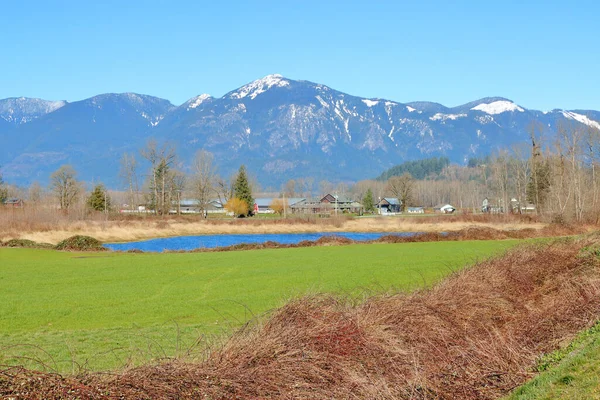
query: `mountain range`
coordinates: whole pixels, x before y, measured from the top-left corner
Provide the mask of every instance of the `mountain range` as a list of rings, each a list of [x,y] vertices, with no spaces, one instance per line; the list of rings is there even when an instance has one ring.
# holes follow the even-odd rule
[[[268,75],[217,98],[205,94],[199,95],[178,106],[165,99],[132,93],[105,94],[74,102],[21,98],[0,99],[0,165],[6,181],[26,185],[34,181],[47,182],[50,174],[62,164],[71,164],[79,173],[79,178],[88,181],[103,181],[110,187],[118,188],[119,159],[124,152],[139,153],[149,139],[171,143],[176,147],[181,167],[184,171],[195,153],[202,148],[213,153],[221,175],[227,176],[244,164],[264,187],[277,187],[290,178],[312,177],[316,181],[354,181],[376,177],[385,169],[405,161],[434,156],[447,156],[452,162],[465,163],[470,157],[486,155],[494,151],[528,139],[528,127],[534,120],[544,127],[545,134],[553,136],[559,124],[566,123],[572,126],[600,128],[600,112],[591,110],[564,110],[540,111],[527,109],[506,98],[496,97],[485,98],[452,108],[433,102],[402,103],[378,98],[363,98],[347,94],[318,83],[288,79],[279,75]]]

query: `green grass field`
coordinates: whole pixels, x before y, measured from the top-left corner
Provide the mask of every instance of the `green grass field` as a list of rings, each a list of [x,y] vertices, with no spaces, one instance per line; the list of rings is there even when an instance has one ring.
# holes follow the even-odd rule
[[[62,372],[77,372],[79,366],[94,370],[118,368],[129,362],[136,364],[152,358],[184,354],[189,349],[201,350],[207,344],[193,346],[198,338],[223,336],[253,317],[261,315],[293,297],[316,292],[340,293],[358,296],[394,289],[411,290],[436,281],[456,269],[516,244],[516,240],[359,245],[212,253],[154,254],[75,253],[25,249],[0,249],[0,365],[20,363],[38,369],[44,366]]]
[[[546,370],[526,384],[514,391],[506,400],[539,400],[562,399],[600,399],[600,321],[592,328],[579,334],[570,346],[565,349],[557,351],[545,357],[547,361],[557,360],[555,364],[550,363]]]

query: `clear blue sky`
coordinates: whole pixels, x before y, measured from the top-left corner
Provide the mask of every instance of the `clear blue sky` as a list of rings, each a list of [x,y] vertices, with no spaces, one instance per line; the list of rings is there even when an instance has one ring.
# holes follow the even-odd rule
[[[403,102],[427,100],[453,106],[487,96],[505,96],[526,107],[544,110],[554,108],[600,109],[600,1],[511,1],[324,1],[112,1],[3,1],[0,17],[0,98],[23,96],[74,101],[109,92],[135,92],[167,98],[177,105],[202,92],[220,96],[250,81],[272,73],[279,73],[289,78],[315,81],[354,95],[385,98]]]

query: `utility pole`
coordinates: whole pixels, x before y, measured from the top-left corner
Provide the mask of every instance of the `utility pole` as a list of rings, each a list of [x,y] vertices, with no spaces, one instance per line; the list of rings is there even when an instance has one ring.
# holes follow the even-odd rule
[[[335,199],[335,215],[337,218],[338,210],[338,194],[336,190]]]

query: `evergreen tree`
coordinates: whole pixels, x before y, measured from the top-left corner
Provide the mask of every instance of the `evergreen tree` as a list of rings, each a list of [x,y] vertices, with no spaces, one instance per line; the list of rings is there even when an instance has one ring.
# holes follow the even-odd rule
[[[8,196],[8,190],[5,185],[3,179],[1,172],[0,175],[0,205],[4,203],[7,200]]]
[[[363,204],[365,212],[373,212],[375,209],[374,201],[373,196],[372,190],[369,188],[366,193],[363,199]]]
[[[234,197],[241,200],[245,202],[247,206],[247,211],[244,215],[251,215],[253,209],[254,201],[244,165],[242,165],[239,170],[237,176],[236,180],[234,184]]]
[[[98,211],[104,211],[110,209],[110,199],[107,194],[104,185],[98,183],[88,198],[87,203],[89,207],[93,210]]]

